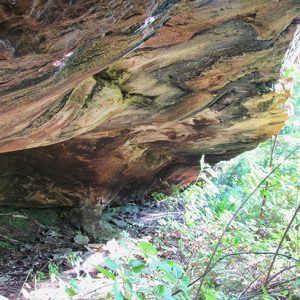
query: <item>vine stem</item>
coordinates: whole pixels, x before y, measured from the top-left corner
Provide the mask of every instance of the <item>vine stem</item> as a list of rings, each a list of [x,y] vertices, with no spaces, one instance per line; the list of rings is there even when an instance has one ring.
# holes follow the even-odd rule
[[[293,150],[285,157],[283,161],[276,165],[276,167],[271,170],[268,175],[264,177],[261,181],[253,190],[242,202],[226,226],[218,240],[218,241],[215,247],[207,265],[205,269],[204,274],[206,274],[208,270],[209,270],[212,263],[214,257],[221,243],[223,238],[227,232],[231,224],[236,217],[243,208],[247,202],[256,192],[262,185],[279,167],[289,158],[300,149],[300,146],[298,146]],[[195,300],[200,299],[200,295],[202,286],[204,282],[205,277],[204,275],[201,279],[197,292],[195,299]]]

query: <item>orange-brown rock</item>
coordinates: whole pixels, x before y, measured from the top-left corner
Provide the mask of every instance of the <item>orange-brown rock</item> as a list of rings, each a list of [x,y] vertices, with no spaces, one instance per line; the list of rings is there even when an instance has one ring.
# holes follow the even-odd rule
[[[230,158],[252,148],[278,131],[288,117],[282,106],[288,95],[276,94],[273,87],[280,74],[280,68],[286,51],[293,37],[300,14],[300,3],[295,0],[115,0],[1,0],[0,5],[0,137],[0,205],[21,206],[82,206],[103,208],[111,201],[137,200],[166,180],[172,183],[189,183],[197,178],[199,159],[204,154],[211,163]]]

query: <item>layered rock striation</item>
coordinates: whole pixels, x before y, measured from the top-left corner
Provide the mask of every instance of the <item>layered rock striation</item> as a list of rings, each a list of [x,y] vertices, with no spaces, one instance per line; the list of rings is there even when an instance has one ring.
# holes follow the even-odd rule
[[[103,208],[111,201],[117,202],[140,199],[147,192],[158,188],[166,181],[177,184],[190,182],[198,178],[199,160],[203,154],[210,163],[230,158],[252,148],[278,131],[288,117],[282,105],[289,95],[275,93],[274,85],[280,74],[280,68],[286,51],[293,37],[300,14],[300,4],[294,0],[125,0],[121,1],[97,0],[0,0],[0,153],[0,205],[19,206],[78,206]]]

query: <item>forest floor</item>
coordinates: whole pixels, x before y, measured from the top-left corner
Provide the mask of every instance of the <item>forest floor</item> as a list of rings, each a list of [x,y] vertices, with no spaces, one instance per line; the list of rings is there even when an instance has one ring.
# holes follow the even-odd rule
[[[117,255],[122,255],[122,246],[118,244],[117,239],[125,235],[136,240],[149,240],[149,237],[159,234],[161,225],[159,220],[171,214],[180,221],[182,210],[168,212],[164,205],[153,202],[149,202],[142,205],[129,204],[121,207],[113,207],[106,210],[103,216],[103,236],[96,241],[89,241],[88,237],[81,233],[69,223],[65,216],[66,209],[58,210],[42,210],[35,209],[33,214],[31,209],[12,210],[2,209],[0,213],[2,221],[0,225],[0,296],[6,297],[10,300],[21,299],[41,300],[54,299],[68,299],[65,289],[69,286],[69,281],[83,274],[82,278],[88,278],[88,285],[81,284],[81,292],[71,299],[93,299],[93,296],[99,296],[99,287],[105,285],[104,279],[99,277],[94,265],[99,265],[105,258]],[[159,249],[160,256],[169,259],[182,260],[183,256],[174,251]],[[177,238],[170,234],[167,239]]]

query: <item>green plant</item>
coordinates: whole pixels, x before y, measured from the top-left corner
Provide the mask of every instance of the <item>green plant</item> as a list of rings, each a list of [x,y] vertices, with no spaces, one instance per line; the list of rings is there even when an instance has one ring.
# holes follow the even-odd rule
[[[40,271],[39,270],[35,276],[36,281],[39,282],[42,280],[45,280],[46,278],[46,276],[44,272]]]
[[[65,291],[69,297],[74,297],[79,292],[80,292],[81,289],[77,281],[78,280],[72,279],[71,279],[68,281],[69,287],[65,288]]]
[[[263,178],[268,176],[259,189],[244,206],[241,213],[237,214],[225,233],[215,254],[212,266],[208,268],[205,283],[201,289],[201,295],[206,299],[238,299],[240,293],[251,294],[251,283],[253,279],[257,286],[264,284],[263,272],[256,280],[247,267],[251,262],[250,258],[243,257],[238,260],[233,256],[226,260],[227,267],[222,267],[222,263],[214,264],[219,259],[227,255],[229,250],[234,253],[253,251],[265,258],[257,259],[256,268],[265,272],[266,276],[271,263],[271,255],[275,255],[274,245],[278,244],[287,225],[290,213],[296,207],[299,200],[299,151],[295,151],[294,138],[300,138],[300,131],[287,130],[294,137],[290,140],[285,138],[285,133],[280,133],[277,137],[277,141],[270,140],[261,145],[251,152],[245,153],[228,163],[223,163],[217,172],[206,172],[204,158],[201,159],[201,182],[189,187],[182,192],[172,196],[159,194],[160,203],[172,202],[172,206],[176,207],[176,202],[184,207],[183,223],[173,220],[164,219],[164,228],[168,228],[167,234],[170,234],[170,230],[179,231],[181,236],[199,244],[202,249],[184,249],[189,253],[190,269],[192,273],[205,274],[205,265],[216,244],[216,236],[220,236],[222,230],[226,225],[243,199],[255,190]],[[257,295],[266,299],[271,299],[274,291],[283,296],[287,290],[294,289],[293,282],[299,275],[299,266],[290,264],[300,255],[299,223],[300,219],[296,215],[294,225],[290,227],[288,233],[279,246],[286,251],[293,261],[285,261],[281,258],[276,258],[276,266],[273,272],[277,281],[271,283],[271,288],[267,286],[267,292],[271,295],[263,294],[263,288]],[[280,164],[278,170],[269,176],[273,166]],[[286,153],[294,153],[280,165]],[[293,127],[295,122],[291,120],[288,126]],[[178,245],[183,244],[183,240],[179,240]],[[262,206],[262,199],[266,199]],[[250,287],[248,292],[247,282]],[[291,282],[284,285],[283,282]],[[289,271],[292,267],[293,272]]]
[[[57,264],[54,262],[50,262],[48,265],[48,269],[50,278],[52,282],[56,280],[55,279],[59,276],[59,268],[58,264]]]
[[[14,247],[9,243],[4,241],[0,241],[0,249],[10,249]]]
[[[96,266],[97,270],[106,277],[113,281],[113,292],[115,299],[148,299],[152,298],[157,299],[190,299],[190,291],[188,287],[189,281],[181,266],[177,263],[171,260],[163,260],[159,258],[156,248],[150,242],[139,242],[137,245],[139,252],[129,257],[124,261],[108,259],[103,262],[102,266]],[[183,295],[177,296],[172,296],[172,290],[180,288],[183,292]]]
[[[66,259],[68,264],[73,267],[79,267],[82,262],[83,262],[82,257],[77,253],[71,252],[67,255]]]

